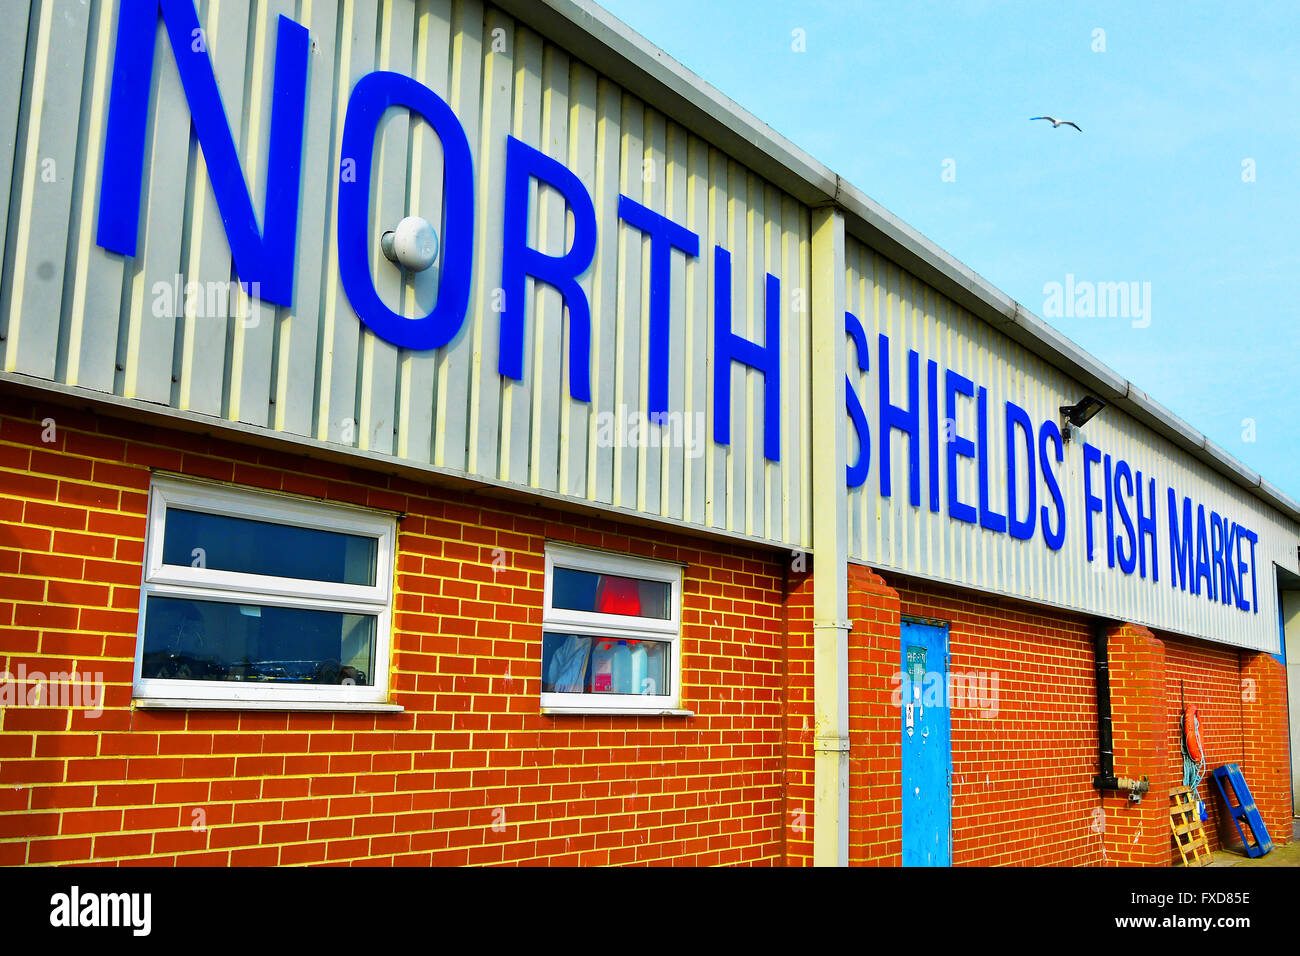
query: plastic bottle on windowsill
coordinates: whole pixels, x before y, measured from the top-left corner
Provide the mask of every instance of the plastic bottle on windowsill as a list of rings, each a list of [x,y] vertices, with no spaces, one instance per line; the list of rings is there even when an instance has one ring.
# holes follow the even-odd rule
[[[619,640],[614,649],[612,676],[613,692],[619,694],[631,694],[635,692],[632,677],[632,656],[631,649],[627,641]]]
[[[665,658],[664,644],[652,642],[643,645],[646,653],[646,677],[638,686],[638,693],[652,695],[663,695],[667,693],[664,662]]]
[[[646,645],[640,641],[633,641],[629,643],[630,661],[630,694],[646,694],[646,679],[648,675],[648,659]]]
[[[598,640],[592,654],[592,693],[614,693],[614,674],[615,642],[611,640]]]

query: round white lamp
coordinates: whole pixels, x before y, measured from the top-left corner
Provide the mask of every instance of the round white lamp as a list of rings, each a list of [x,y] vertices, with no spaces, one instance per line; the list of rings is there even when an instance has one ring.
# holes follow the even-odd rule
[[[419,216],[409,216],[402,219],[394,230],[384,232],[381,237],[381,248],[385,257],[408,271],[419,272],[428,269],[437,259],[439,244],[437,233],[428,221]]]

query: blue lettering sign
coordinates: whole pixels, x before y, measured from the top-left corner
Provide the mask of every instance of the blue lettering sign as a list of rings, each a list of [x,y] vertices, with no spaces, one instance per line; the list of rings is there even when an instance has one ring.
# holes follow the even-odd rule
[[[765,344],[760,346],[734,333],[731,328],[731,264],[729,251],[716,245],[714,277],[715,291],[714,317],[714,441],[723,444],[730,444],[731,389],[730,384],[732,362],[739,362],[763,373],[764,415],[764,455],[767,460],[780,461],[780,281],[769,273],[766,277],[765,298]]]
[[[878,338],[879,436],[879,489],[882,497],[891,497],[892,491],[891,459],[893,430],[902,431],[908,438],[909,501],[914,506],[920,505],[920,472],[919,463],[920,447],[919,354],[914,350],[908,351],[908,380],[907,384],[908,404],[906,409],[891,403],[889,338],[881,333]]]
[[[699,254],[699,237],[695,233],[625,196],[619,195],[618,216],[651,238],[648,363],[649,376],[647,413],[652,421],[662,421],[661,416],[668,411],[668,394],[671,298],[671,253],[674,248],[695,259]]]
[[[851,424],[858,440],[858,455],[854,462],[846,466],[846,483],[849,488],[861,487],[868,475],[870,464],[870,442],[869,425],[865,411],[848,375],[846,373],[846,402]],[[860,372],[869,371],[869,356],[866,332],[859,319],[853,313],[845,311],[846,333],[853,342],[857,367]]]
[[[466,315],[471,285],[474,226],[474,187],[471,151],[464,130],[451,108],[432,90],[409,77],[393,72],[373,72],[361,78],[353,88],[344,123],[342,156],[351,163],[347,171],[340,170],[338,222],[338,260],[340,280],[356,314],[377,336],[395,345],[417,350],[437,349],[451,341],[459,331]],[[370,270],[371,237],[369,227],[371,172],[376,132],[381,117],[391,105],[415,110],[431,124],[441,143],[444,159],[445,220],[441,240],[441,262],[437,302],[425,317],[414,319],[407,318],[387,307],[377,293]]]
[[[957,457],[975,458],[974,442],[958,434],[956,429],[957,417],[957,395],[961,394],[973,399],[975,392],[974,382],[950,369],[946,369],[946,428],[952,429],[947,444],[947,479],[949,516],[968,523],[975,523],[978,519],[978,514],[974,506],[961,502],[959,493]]]
[[[1059,428],[1056,423],[1048,419],[1040,426],[1038,443],[1041,470],[1050,495],[1053,501],[1056,514],[1055,527],[1051,528],[1049,524],[1049,514],[1047,504],[1041,507],[1041,516],[1044,538],[1049,548],[1055,551],[1061,549],[1066,533],[1066,514],[1064,497],[1057,477],[1051,465],[1048,452],[1048,441],[1055,444],[1055,461],[1060,465],[1064,460],[1064,444]]]
[[[1033,537],[1036,522],[1037,502],[1033,424],[1027,412],[1019,406],[1008,401],[1005,408],[1005,433],[1007,454],[1006,483],[1008,499],[1007,518],[1008,530],[1012,537],[1022,540],[1027,540]],[[1023,436],[1028,495],[1026,519],[1019,519],[1017,431]]]
[[[500,322],[499,373],[506,377],[522,381],[525,325],[526,277],[530,276],[560,291],[568,312],[570,352],[569,386],[572,399],[590,402],[590,354],[591,324],[589,303],[576,278],[589,268],[594,256],[597,226],[593,202],[580,180],[567,167],[516,138],[508,136],[506,158],[502,268],[503,309]],[[554,257],[528,246],[528,233],[531,181],[536,178],[562,193],[572,213],[574,225],[572,245],[566,253]]]
[[[285,306],[292,303],[309,39],[305,28],[284,16],[278,18],[263,228],[259,228],[206,46],[194,40],[202,35],[192,0],[124,0],[120,10],[107,122],[96,241],[101,247],[128,257],[136,256],[148,107],[152,83],[157,20],[161,10],[186,99],[239,278],[261,298]]]

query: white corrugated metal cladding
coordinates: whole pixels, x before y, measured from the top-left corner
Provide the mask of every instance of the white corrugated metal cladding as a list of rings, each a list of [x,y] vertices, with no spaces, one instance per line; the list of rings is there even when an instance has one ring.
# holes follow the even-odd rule
[[[811,548],[811,309],[811,208],[833,206],[844,218],[845,303],[862,324],[868,357],[849,341],[849,382],[870,424],[871,463],[865,481],[849,490],[849,556],[868,564],[1248,647],[1277,649],[1277,599],[1272,564],[1296,570],[1297,505],[845,183],[592,4],[567,1],[224,0],[198,4],[195,47],[176,53],[165,21],[179,22],[192,0],[33,0],[13,5],[0,38],[0,234],[3,238],[3,376],[12,381],[324,448],[790,548]],[[340,276],[338,232],[344,123],[355,84],[374,70],[411,76],[448,104],[463,128],[472,157],[474,230],[468,316],[448,345],[419,352],[389,343],[361,322]],[[178,55],[209,59],[254,210],[265,210],[281,16],[301,25],[309,37],[292,298],[287,306],[242,291],[211,176],[217,163],[190,126],[192,96],[177,67]],[[591,310],[590,402],[570,395],[572,327],[560,289],[541,280],[528,283],[522,378],[500,374],[499,339],[509,136],[571,169],[594,203],[595,258],[576,278]],[[378,234],[411,213],[444,227],[444,144],[416,110],[389,109],[378,129],[370,187],[370,274],[383,304],[409,318],[426,314],[439,297],[439,270],[402,274],[381,255]],[[157,18],[136,254],[128,257],[98,245],[105,151],[119,24],[145,6]],[[669,252],[667,367],[669,425],[651,425],[653,239],[619,214],[624,195],[698,235],[699,253]],[[779,455],[765,453],[767,373],[730,360],[730,442],[714,434],[717,302],[730,301],[732,332],[779,361]],[[1064,545],[1046,545],[1048,515],[1026,536],[997,529],[996,512],[1008,517],[1006,402],[1029,413],[1028,454],[1040,471],[1010,469],[1019,501],[1050,502],[1049,468],[1063,492]],[[1217,582],[1234,582],[1228,602],[1169,586],[1172,530],[1185,498],[1209,515]],[[537,179],[527,198],[529,247],[559,256],[578,225],[562,190]],[[1048,463],[1038,427],[1087,391],[1112,405]],[[1153,482],[1157,521],[1150,537],[1127,538],[1109,503],[1127,469],[1130,490]],[[979,443],[946,474],[948,441],[931,444],[925,422],[946,419],[948,371],[988,392],[978,402],[962,391],[950,431]],[[1085,554],[1085,528],[1115,519],[1120,561]],[[890,404],[918,417],[881,435],[880,366],[891,370]],[[955,518],[953,504],[989,498],[979,521]],[[730,290],[719,293],[715,246],[730,254]],[[920,370],[916,408],[908,408],[910,350]],[[1105,512],[1087,504],[1085,481],[1106,490]],[[880,488],[882,442],[891,459],[892,494]],[[766,317],[780,308],[780,342],[765,342]],[[927,373],[933,361],[939,377],[933,416]],[[1085,463],[1084,438],[1107,456]],[[911,469],[919,471],[921,499],[911,498]],[[1139,546],[1143,572],[1124,568]]]

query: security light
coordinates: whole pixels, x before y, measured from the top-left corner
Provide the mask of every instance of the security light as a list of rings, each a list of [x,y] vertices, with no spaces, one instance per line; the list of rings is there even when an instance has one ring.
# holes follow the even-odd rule
[[[381,250],[387,258],[408,271],[417,272],[426,270],[436,261],[439,245],[437,233],[428,221],[418,216],[409,216],[402,219],[394,230],[384,232],[381,237]]]
[[[1073,428],[1080,428],[1093,418],[1102,408],[1106,407],[1106,402],[1094,396],[1085,394],[1079,401],[1072,405],[1059,406],[1059,410],[1065,421],[1062,426],[1062,439],[1067,442],[1071,440]]]

